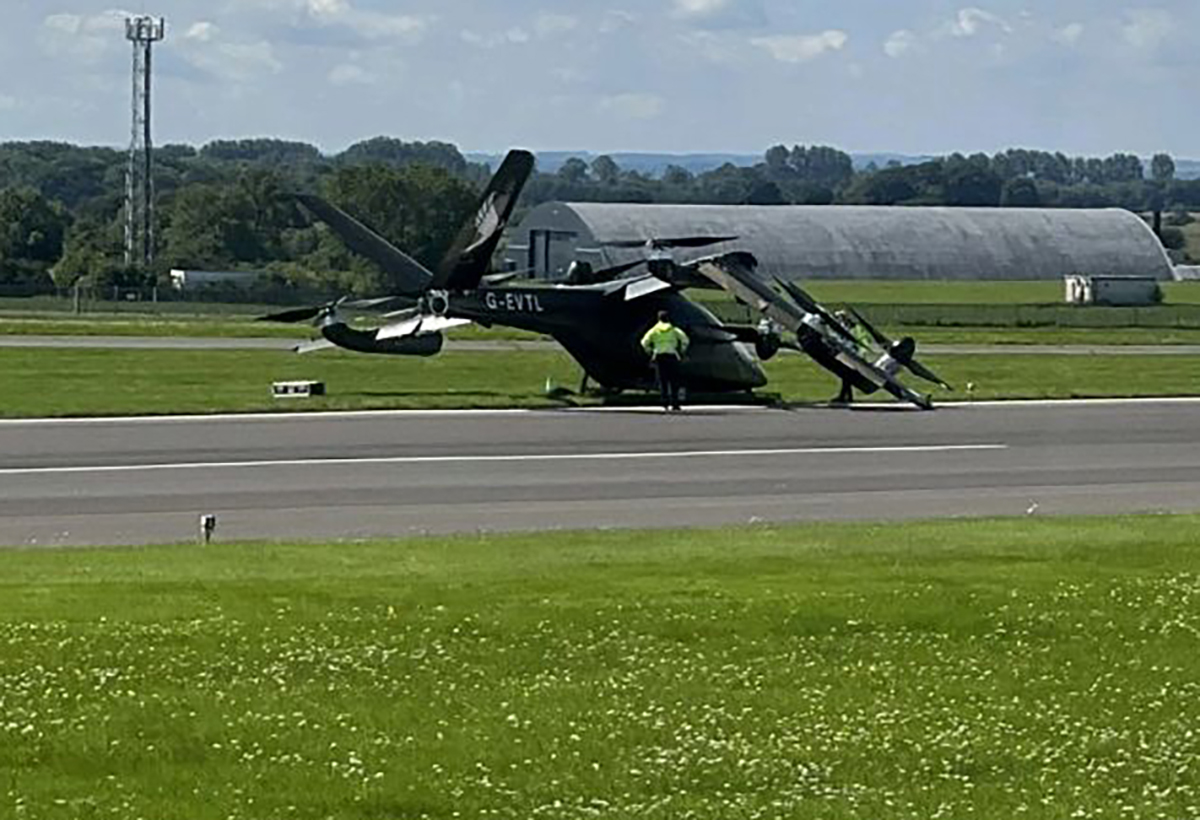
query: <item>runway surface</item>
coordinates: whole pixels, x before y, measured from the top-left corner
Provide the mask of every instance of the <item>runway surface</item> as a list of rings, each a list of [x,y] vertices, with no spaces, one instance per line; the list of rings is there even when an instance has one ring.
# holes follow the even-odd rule
[[[896,408],[770,410],[698,408],[681,415],[619,410],[331,414],[128,420],[0,422],[0,545],[134,544],[195,539],[200,513],[218,515],[217,539],[346,538],[437,532],[570,528],[691,526],[808,519],[836,520],[988,515],[1049,514],[1200,510],[1200,401],[1153,401],[955,406],[928,413]]]
[[[76,336],[0,335],[0,347],[24,348],[172,350],[268,350],[289,351],[304,340],[299,338],[225,338],[150,336]],[[1200,355],[1200,345],[1040,345],[1018,344],[990,345],[955,344],[939,345],[921,345],[922,352],[931,355],[968,355],[991,354],[1032,355],[1168,355],[1191,356]],[[562,349],[555,342],[538,340],[521,341],[463,340],[448,339],[445,347],[447,351],[470,352],[501,352]]]

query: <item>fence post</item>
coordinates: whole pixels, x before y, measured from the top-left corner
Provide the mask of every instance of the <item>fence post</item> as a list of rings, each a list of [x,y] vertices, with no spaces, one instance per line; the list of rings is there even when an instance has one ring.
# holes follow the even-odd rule
[[[73,288],[73,305],[72,310],[73,314],[77,315],[81,314],[80,288],[78,281],[75,281]]]

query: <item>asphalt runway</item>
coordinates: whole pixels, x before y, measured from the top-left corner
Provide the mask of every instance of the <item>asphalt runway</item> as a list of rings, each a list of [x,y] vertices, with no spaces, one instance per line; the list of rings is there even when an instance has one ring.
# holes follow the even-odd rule
[[[217,540],[362,537],[427,533],[573,528],[694,526],[799,520],[894,520],[918,517],[1130,512],[1200,511],[1200,400],[1148,400],[1118,402],[977,404],[924,413],[893,405],[846,410],[807,408],[790,410],[694,408],[679,416],[644,410],[597,410],[328,414],[155,419],[0,422],[0,544],[35,546],[172,542],[195,539],[200,513],[218,515]]]

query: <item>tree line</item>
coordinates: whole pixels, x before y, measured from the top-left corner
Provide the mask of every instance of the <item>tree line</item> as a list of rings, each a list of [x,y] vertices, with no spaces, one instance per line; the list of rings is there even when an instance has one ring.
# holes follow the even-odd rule
[[[285,194],[297,190],[320,192],[431,267],[444,254],[490,173],[486,166],[469,162],[453,144],[375,137],[330,156],[305,143],[274,139],[218,140],[199,147],[170,145],[155,149],[156,257],[152,271],[129,268],[123,261],[123,192],[127,154],[116,149],[46,142],[0,143],[0,293],[39,293],[80,285],[105,291],[162,283],[172,268],[264,271],[255,298],[278,300],[388,292],[387,275],[347,251],[324,227],[312,223]],[[968,207],[1122,207],[1137,211],[1177,211],[1168,222],[1183,223],[1187,210],[1200,209],[1200,181],[1176,180],[1173,158],[1159,153],[1148,165],[1129,153],[1093,159],[1017,148],[997,154],[953,155],[915,164],[856,169],[848,153],[826,146],[776,145],[754,167],[725,166],[697,174],[673,165],[657,178],[622,168],[609,156],[569,160],[553,173],[536,172],[525,189],[523,209],[552,200],[681,204],[938,205]],[[1169,224],[1162,234],[1167,247],[1182,247],[1182,234]]]

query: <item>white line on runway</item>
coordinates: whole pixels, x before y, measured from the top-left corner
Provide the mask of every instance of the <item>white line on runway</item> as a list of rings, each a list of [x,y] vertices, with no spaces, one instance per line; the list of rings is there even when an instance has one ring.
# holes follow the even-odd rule
[[[551,414],[569,415],[602,412],[627,413],[641,412],[647,415],[663,415],[659,408],[652,406],[582,406],[571,408],[548,408],[323,411],[268,412],[88,417],[53,417],[0,419],[0,426],[43,425],[193,423],[220,422],[311,421],[384,418],[402,419],[407,418],[533,416]],[[1161,405],[1200,405],[1200,397],[1167,397],[954,401],[941,403],[937,407],[944,410],[1044,407],[1049,408]],[[740,413],[780,412],[779,408],[763,405],[689,405],[689,410],[709,412]],[[861,408],[884,407],[904,412],[921,413],[919,409],[892,402],[859,402],[854,407]],[[804,406],[814,409],[832,409],[820,402]],[[852,412],[839,407],[838,412]]]
[[[734,457],[754,457],[812,455],[908,454],[994,451],[1009,449],[1005,444],[982,444],[978,445],[942,445],[885,447],[795,448],[779,449],[590,453],[380,457],[172,463],[15,468],[0,469],[0,475],[15,476],[93,473],[97,474],[179,470],[376,465],[408,465],[533,462],[601,461]]]

